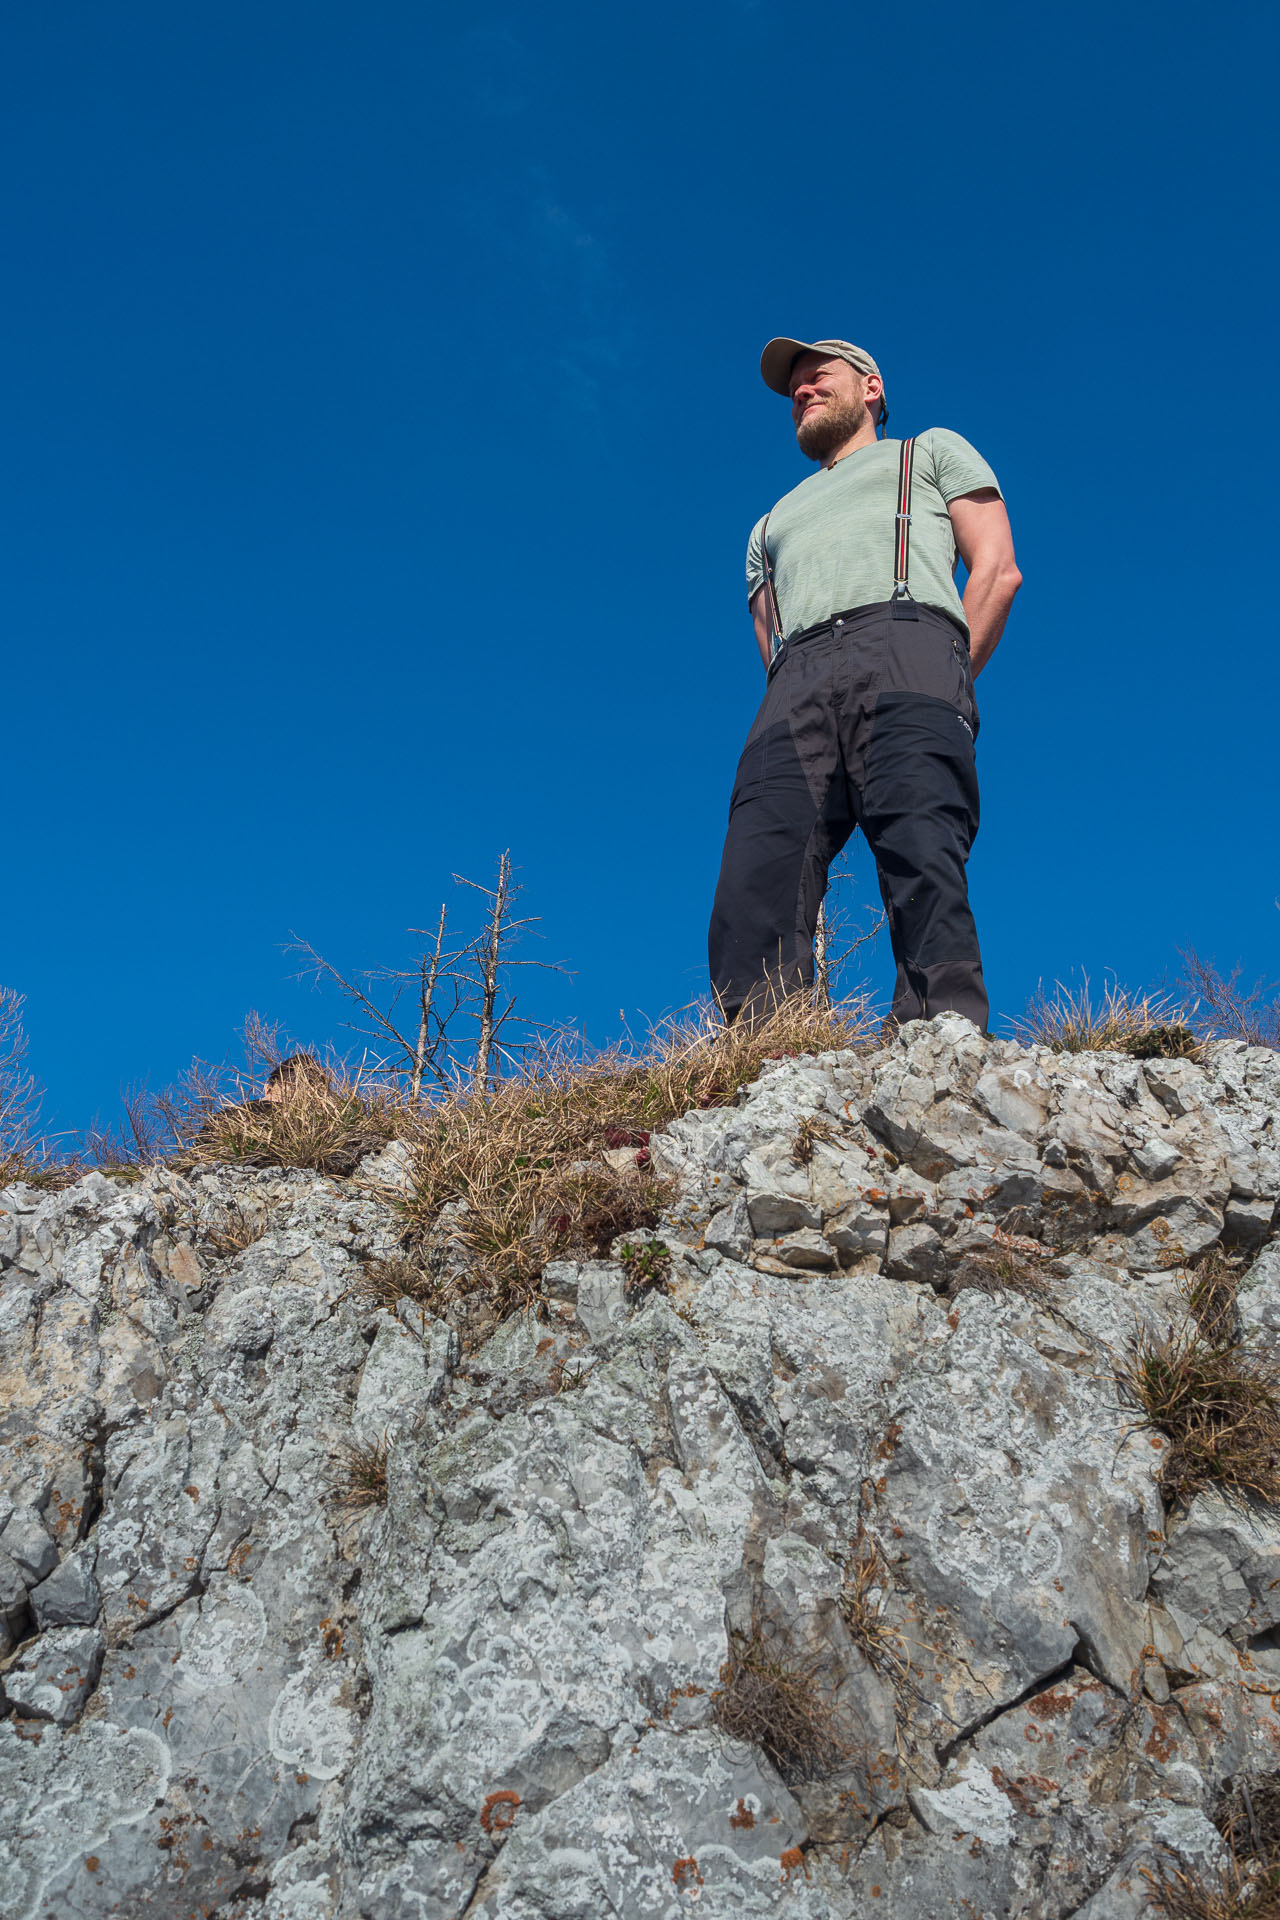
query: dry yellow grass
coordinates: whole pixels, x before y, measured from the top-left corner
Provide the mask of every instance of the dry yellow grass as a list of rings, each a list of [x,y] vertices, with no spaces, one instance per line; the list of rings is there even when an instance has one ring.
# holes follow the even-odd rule
[[[854,1046],[871,1038],[875,1025],[862,1001],[824,1010],[797,996],[754,1027],[722,1028],[705,1016],[669,1023],[639,1052],[614,1051],[588,1058],[550,1051],[525,1073],[502,1082],[488,1094],[462,1093],[425,1109],[406,1137],[412,1149],[414,1192],[405,1205],[411,1233],[421,1242],[434,1228],[442,1208],[453,1203],[450,1228],[504,1309],[524,1299],[547,1259],[566,1252],[605,1252],[615,1235],[653,1225],[669,1193],[649,1164],[648,1136],[688,1110],[727,1104],[760,1073],[766,1060]],[[630,1166],[618,1168],[600,1157],[624,1149],[635,1155]]]
[[[869,1663],[897,1684],[909,1679],[910,1669],[904,1636],[886,1620],[884,1610],[891,1579],[883,1554],[860,1517],[858,1529],[845,1562],[839,1600],[840,1610],[851,1638]]]
[[[1031,1000],[1024,1015],[1012,1023],[1013,1036],[1022,1046],[1046,1045],[1056,1052],[1119,1051],[1138,1058],[1189,1057],[1197,1053],[1199,1044],[1188,1023],[1187,1011],[1179,1000],[1168,994],[1135,994],[1114,985],[1107,988],[1098,1004],[1094,1003],[1087,980],[1074,994],[1059,982],[1051,996],[1041,991]]]
[[[305,1167],[332,1174],[350,1174],[363,1156],[377,1150],[403,1131],[412,1112],[385,1083],[368,1076],[331,1073],[324,1084],[301,1078],[284,1088],[274,1100],[250,1099],[211,1111],[186,1146],[187,1155],[195,1161],[269,1167]]]
[[[1233,1500],[1273,1504],[1280,1501],[1280,1367],[1245,1341],[1228,1334],[1216,1341],[1207,1339],[1193,1317],[1180,1328],[1138,1333],[1114,1373],[1123,1398],[1142,1412],[1142,1426],[1160,1429],[1170,1441],[1161,1476],[1162,1493],[1169,1504],[1183,1505],[1209,1486]]]
[[[1145,1870],[1158,1910],[1166,1920],[1280,1920],[1280,1777],[1273,1774],[1249,1781],[1241,1777],[1224,1796],[1213,1818],[1227,1845],[1227,1863],[1220,1874],[1201,1874],[1177,1867],[1173,1862],[1162,1862],[1155,1871]]]

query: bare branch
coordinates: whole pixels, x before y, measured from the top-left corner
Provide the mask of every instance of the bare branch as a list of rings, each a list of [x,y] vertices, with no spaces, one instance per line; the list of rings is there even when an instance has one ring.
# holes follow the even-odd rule
[[[312,945],[291,930],[290,941],[285,950],[305,956],[307,964],[296,977],[303,978],[313,974],[317,984],[323,976],[331,979],[345,996],[361,1006],[375,1023],[375,1030],[391,1038],[403,1051],[409,1064],[416,1059],[416,1048],[399,1030],[385,1012],[365,993],[315,950]]]

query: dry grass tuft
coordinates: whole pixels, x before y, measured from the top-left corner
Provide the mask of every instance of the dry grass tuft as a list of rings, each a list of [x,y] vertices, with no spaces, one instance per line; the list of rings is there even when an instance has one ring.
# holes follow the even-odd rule
[[[830,1141],[836,1137],[836,1130],[832,1123],[820,1115],[806,1114],[800,1121],[791,1146],[790,1157],[795,1164],[806,1166],[811,1163],[816,1145],[821,1142]]]
[[[340,1510],[354,1517],[386,1503],[388,1487],[388,1460],[391,1442],[385,1433],[377,1442],[368,1443],[355,1439],[343,1443],[340,1451],[336,1481],[336,1504]]]
[[[839,1734],[836,1713],[821,1691],[821,1661],[799,1662],[770,1647],[758,1622],[749,1634],[732,1636],[729,1659],[720,1670],[721,1685],[711,1696],[717,1723],[729,1737],[759,1746],[787,1782],[821,1779],[840,1770],[849,1761],[849,1745]]]
[[[209,1114],[188,1145],[189,1156],[198,1162],[231,1163],[260,1167],[303,1167],[331,1174],[350,1174],[365,1155],[376,1151],[404,1131],[410,1111],[385,1082],[357,1075],[331,1076],[327,1085],[300,1077],[283,1088],[276,1100],[256,1099],[225,1106]]]
[[[953,1298],[965,1289],[974,1289],[992,1296],[1013,1292],[1022,1296],[1032,1305],[1048,1311],[1053,1302],[1043,1272],[1046,1256],[1041,1248],[1025,1239],[1004,1234],[987,1249],[966,1254],[950,1273],[945,1291],[947,1297]]]
[[[203,1236],[211,1249],[219,1258],[228,1258],[260,1240],[267,1231],[267,1218],[264,1212],[249,1213],[238,1203],[231,1203],[222,1207],[217,1217],[203,1227]]]
[[[1115,985],[1107,988],[1099,1004],[1094,1004],[1086,977],[1083,986],[1073,994],[1059,981],[1052,996],[1041,991],[1030,1001],[1023,1017],[1011,1023],[1014,1037],[1023,1046],[1046,1045],[1056,1052],[1119,1051],[1136,1058],[1191,1057],[1198,1052],[1200,1044],[1187,1022],[1187,1010],[1173,995],[1134,994]]]
[[[1228,1344],[1239,1332],[1238,1290],[1244,1267],[1243,1262],[1230,1256],[1219,1246],[1215,1246],[1187,1267],[1187,1281],[1184,1289],[1189,1311],[1206,1342],[1220,1346]]]
[[[546,1052],[532,1067],[483,1094],[460,1092],[426,1109],[408,1137],[414,1157],[414,1193],[405,1205],[411,1237],[420,1243],[430,1235],[443,1208],[451,1205],[450,1231],[474,1258],[477,1270],[502,1310],[526,1301],[547,1259],[577,1251],[606,1253],[616,1235],[655,1225],[670,1190],[651,1168],[647,1136],[689,1110],[729,1104],[770,1059],[856,1046],[871,1038],[875,1027],[862,1001],[824,1010],[797,996],[755,1026],[722,1028],[707,1014],[669,1023],[640,1051],[617,1050],[585,1059],[563,1050]],[[598,1156],[639,1140],[632,1165],[618,1169]]]
[[[1154,1873],[1146,1873],[1159,1912],[1168,1920],[1280,1920],[1280,1776],[1272,1774],[1251,1783],[1243,1778],[1227,1790],[1215,1814],[1215,1823],[1227,1844],[1228,1858],[1224,1873],[1212,1879],[1165,1863]]]
[[[1169,1505],[1184,1505],[1207,1486],[1238,1502],[1280,1503],[1280,1366],[1234,1334],[1216,1341],[1208,1339],[1193,1318],[1180,1327],[1161,1334],[1144,1331],[1137,1334],[1114,1374],[1124,1400],[1142,1411],[1141,1427],[1161,1429],[1170,1442],[1161,1477],[1162,1492]]]
[[[839,1608],[851,1638],[869,1663],[897,1685],[909,1680],[910,1668],[904,1636],[884,1618],[884,1608],[892,1583],[881,1548],[868,1532],[861,1517],[844,1566]]]
[[[349,1290],[351,1294],[394,1312],[402,1299],[406,1299],[430,1311],[437,1303],[440,1290],[439,1282],[433,1275],[411,1260],[399,1256],[367,1262],[360,1277]]]

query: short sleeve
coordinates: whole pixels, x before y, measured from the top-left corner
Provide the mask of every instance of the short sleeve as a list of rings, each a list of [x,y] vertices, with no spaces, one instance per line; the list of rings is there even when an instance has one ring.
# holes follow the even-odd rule
[[[933,428],[920,438],[928,442],[938,488],[945,502],[949,503],[957,497],[985,488],[992,488],[1003,498],[995,473],[975,448],[959,434],[947,429]]]
[[[761,518],[753,528],[749,538],[746,557],[746,573],[748,600],[752,599],[764,581],[762,534],[768,515]]]

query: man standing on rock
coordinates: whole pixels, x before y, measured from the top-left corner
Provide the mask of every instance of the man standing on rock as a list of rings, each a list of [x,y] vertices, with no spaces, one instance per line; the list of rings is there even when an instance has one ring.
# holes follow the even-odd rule
[[[959,434],[938,427],[901,442],[876,437],[888,420],[882,377],[871,354],[845,341],[776,338],[764,348],[760,371],[769,388],[790,398],[797,443],[820,469],[783,497],[751,532],[747,554],[747,593],[768,684],[738,767],[709,938],[711,977],[727,1020],[761,1015],[782,995],[813,984],[813,935],[831,861],[860,825],[876,860],[897,970],[891,1017],[899,1023],[957,1009],[985,1030],[989,1011],[965,868],[980,816],[974,745],[979,724],[972,683],[994,650],[1020,582],[1005,505],[991,467]],[[957,556],[969,572],[962,601],[953,582]]]

